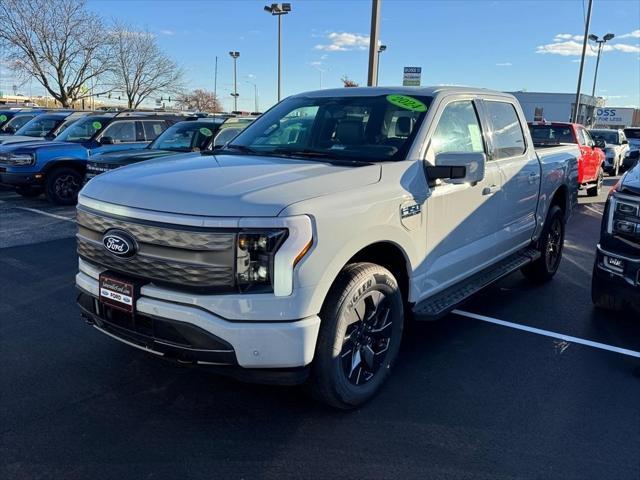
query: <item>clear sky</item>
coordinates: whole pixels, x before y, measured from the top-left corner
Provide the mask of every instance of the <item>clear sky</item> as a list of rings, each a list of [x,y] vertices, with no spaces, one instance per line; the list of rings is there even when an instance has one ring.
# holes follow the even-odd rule
[[[382,0],[380,40],[388,49],[381,54],[380,85],[400,85],[403,66],[422,66],[422,85],[449,84],[478,86],[508,91],[525,89],[530,91],[575,92],[584,21],[584,0],[493,1]],[[260,108],[264,110],[276,101],[276,58],[277,20],[262,9],[266,2],[250,0],[89,0],[89,8],[106,17],[125,20],[135,27],[156,34],[161,46],[185,69],[189,87],[213,90],[214,60],[218,55],[218,92],[228,109],[232,106],[233,73],[229,50],[239,50],[238,69],[239,108],[253,110],[254,88],[249,82],[257,84]],[[291,0],[292,12],[283,18],[283,96],[311,89],[323,88],[341,86],[340,77],[345,75],[362,84],[366,84],[371,0]],[[607,45],[601,60],[596,94],[606,97],[609,106],[640,106],[640,0],[594,0],[591,32],[601,36],[611,31],[617,37]],[[583,93],[591,93],[596,56],[590,49],[583,82]]]

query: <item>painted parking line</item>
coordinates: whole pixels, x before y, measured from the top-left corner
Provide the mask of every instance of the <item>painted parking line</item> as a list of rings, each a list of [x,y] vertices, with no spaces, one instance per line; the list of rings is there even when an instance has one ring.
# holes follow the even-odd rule
[[[550,331],[497,319],[490,317],[459,310],[454,310],[452,313],[462,316],[515,329],[574,343],[580,344],[629,356],[637,358],[640,358],[640,352],[613,346],[580,338],[562,334]]]
[[[25,207],[21,207],[13,206],[15,207],[10,207],[12,208],[31,212],[58,219],[75,223],[75,219],[47,212],[32,208]]]

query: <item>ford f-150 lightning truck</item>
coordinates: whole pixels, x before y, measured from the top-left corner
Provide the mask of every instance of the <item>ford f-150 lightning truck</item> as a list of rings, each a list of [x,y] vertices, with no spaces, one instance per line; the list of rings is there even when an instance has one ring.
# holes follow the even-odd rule
[[[96,329],[136,348],[182,362],[203,365],[249,379],[280,383],[306,383],[319,400],[339,408],[353,408],[371,398],[387,378],[397,356],[406,320],[435,320],[490,283],[518,269],[538,283],[555,275],[562,257],[565,223],[576,201],[579,148],[571,145],[535,151],[520,105],[513,96],[495,91],[451,87],[417,88],[327,89],[288,97],[259,118],[223,148],[192,158],[177,156],[119,168],[94,178],[81,191],[77,208],[79,269],[76,279],[82,316]]]

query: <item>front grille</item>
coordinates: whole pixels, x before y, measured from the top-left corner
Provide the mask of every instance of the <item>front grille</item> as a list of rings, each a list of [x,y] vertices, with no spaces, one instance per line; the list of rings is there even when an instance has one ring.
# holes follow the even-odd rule
[[[161,284],[167,284],[178,289],[198,289],[227,291],[235,286],[235,232],[183,229],[174,225],[147,224],[135,219],[108,216],[79,207],[77,214],[78,227],[77,244],[78,255],[85,260],[113,271]],[[117,257],[106,250],[102,243],[103,234],[112,229],[125,231],[134,238],[137,245],[137,251],[134,256],[127,258]]]

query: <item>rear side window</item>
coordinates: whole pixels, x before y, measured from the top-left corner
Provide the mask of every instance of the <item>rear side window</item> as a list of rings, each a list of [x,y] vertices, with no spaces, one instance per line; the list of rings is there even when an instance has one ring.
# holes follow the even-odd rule
[[[488,115],[491,121],[493,134],[492,136],[494,149],[493,154],[493,159],[499,159],[522,155],[526,148],[522,128],[515,109],[512,104],[503,102],[487,101],[485,103]]]
[[[214,141],[214,146],[219,146],[224,145],[233,139],[243,128],[233,128],[229,127],[231,128],[222,129],[216,137]]]
[[[159,121],[156,120],[152,121],[142,121],[147,141],[152,141],[157,137],[166,129],[166,125],[164,121]]]
[[[131,121],[126,121],[124,122],[115,122],[108,126],[103,133],[103,137],[112,137],[115,143],[136,142],[135,126],[135,122]]]
[[[440,153],[447,153],[484,152],[484,147],[481,128],[473,103],[470,101],[455,101],[446,106],[438,122],[438,125],[431,140],[431,144],[430,151],[434,156]]]

